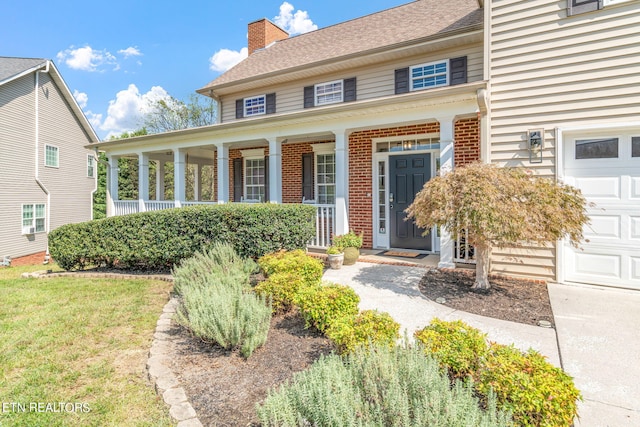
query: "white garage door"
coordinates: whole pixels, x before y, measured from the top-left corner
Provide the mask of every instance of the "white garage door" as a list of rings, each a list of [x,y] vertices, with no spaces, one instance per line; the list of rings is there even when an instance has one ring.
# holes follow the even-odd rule
[[[584,229],[584,236],[589,242],[584,243],[581,249],[576,249],[567,244],[564,248],[564,258],[565,280],[586,283],[640,289],[640,131],[630,134],[589,135],[582,137],[569,138],[565,146],[565,182],[579,188],[588,201],[596,205],[588,208],[591,224]]]

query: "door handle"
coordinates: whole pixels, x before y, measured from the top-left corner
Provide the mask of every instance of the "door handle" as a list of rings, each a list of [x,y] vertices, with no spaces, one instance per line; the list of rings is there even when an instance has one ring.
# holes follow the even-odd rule
[[[394,197],[393,193],[390,193],[389,200],[390,203],[393,203],[394,201]]]

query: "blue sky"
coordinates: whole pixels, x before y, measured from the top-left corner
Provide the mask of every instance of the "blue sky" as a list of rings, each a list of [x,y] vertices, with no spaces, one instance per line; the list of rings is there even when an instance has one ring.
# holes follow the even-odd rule
[[[99,136],[103,138],[139,127],[141,114],[148,100],[170,95],[183,100],[217,76],[235,60],[241,58],[247,43],[247,23],[264,17],[269,18],[293,34],[324,27],[409,2],[409,0],[372,0],[352,2],[346,1],[277,0],[183,1],[141,1],[137,0],[100,2],[68,0],[52,1],[37,0],[29,2],[9,2],[3,5],[3,22],[0,26],[0,56],[44,58],[53,60]]]

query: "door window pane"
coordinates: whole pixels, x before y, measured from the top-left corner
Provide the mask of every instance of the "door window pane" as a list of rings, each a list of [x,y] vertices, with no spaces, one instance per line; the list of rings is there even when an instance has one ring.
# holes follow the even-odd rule
[[[264,158],[258,159],[245,159],[245,199],[248,200],[261,202],[265,200],[265,175]]]
[[[640,157],[640,137],[632,137],[632,157]]]
[[[618,138],[610,138],[606,139],[592,139],[576,140],[575,145],[575,159],[588,159],[611,158],[618,158]]]
[[[319,204],[335,204],[335,154],[318,154],[316,158],[316,176],[318,200]]]

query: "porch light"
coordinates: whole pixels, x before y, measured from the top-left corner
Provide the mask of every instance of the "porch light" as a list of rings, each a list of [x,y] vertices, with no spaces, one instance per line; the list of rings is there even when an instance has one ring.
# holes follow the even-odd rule
[[[534,130],[529,130],[527,134],[527,142],[529,153],[529,158],[530,163],[542,163],[542,155],[543,141],[544,129],[536,129]]]

